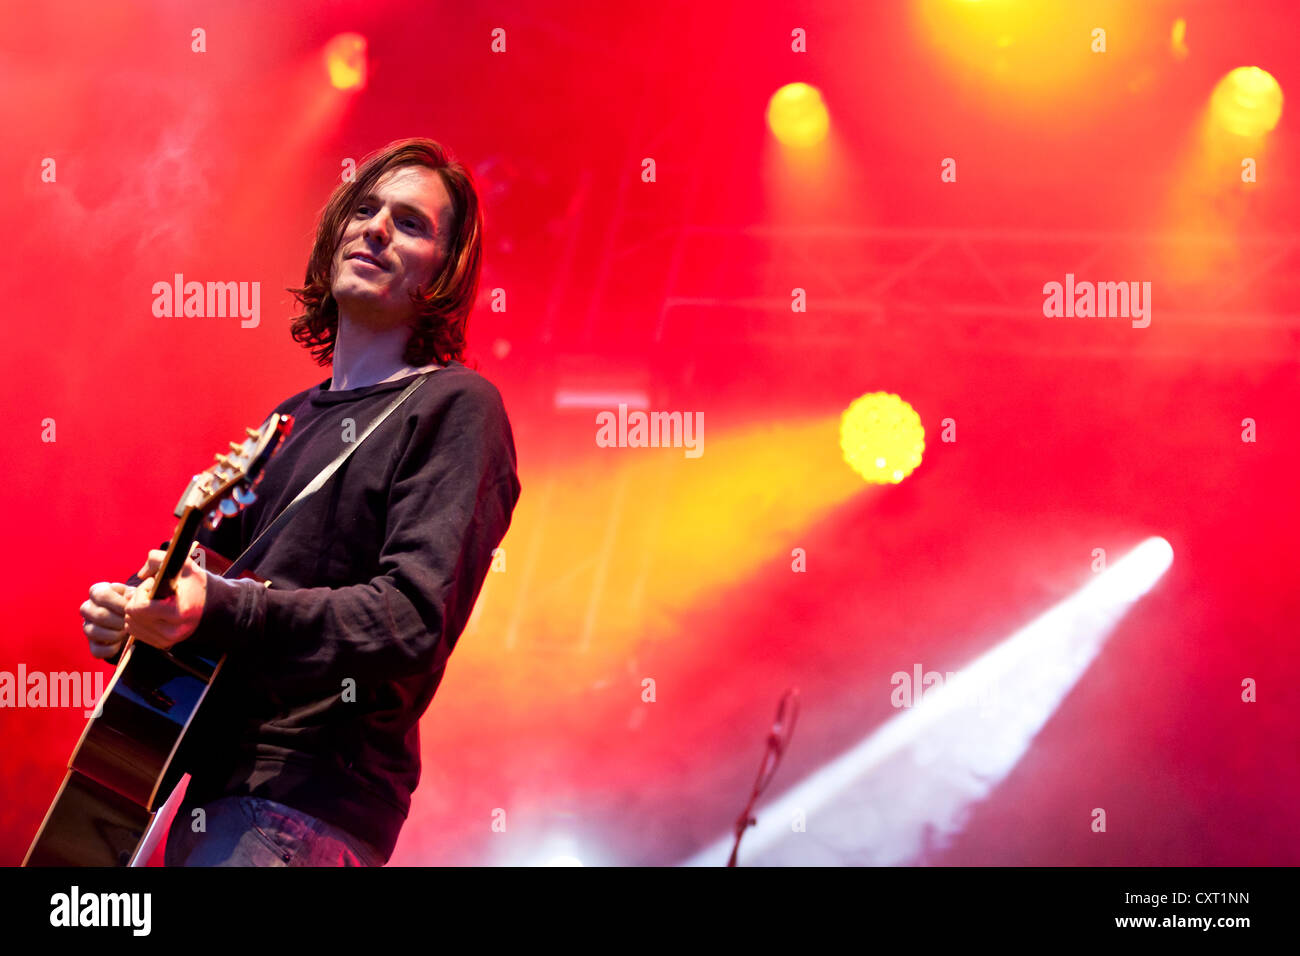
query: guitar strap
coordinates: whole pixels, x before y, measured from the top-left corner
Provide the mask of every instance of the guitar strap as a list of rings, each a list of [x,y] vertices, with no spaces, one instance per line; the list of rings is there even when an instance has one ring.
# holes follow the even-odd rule
[[[433,374],[440,369],[435,369],[418,376],[377,415],[353,442],[347,443],[340,452],[277,516],[229,567],[221,576],[233,579],[262,557],[274,538],[272,532],[282,528],[307,499],[318,490],[377,427],[402,404]]]

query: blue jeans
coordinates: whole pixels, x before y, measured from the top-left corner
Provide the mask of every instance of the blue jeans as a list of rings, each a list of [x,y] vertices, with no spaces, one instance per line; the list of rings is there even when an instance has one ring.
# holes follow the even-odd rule
[[[334,866],[382,866],[385,860],[375,848],[335,826],[274,801],[252,796],[227,796],[203,805],[205,830],[194,833],[193,806],[181,805],[167,834],[164,855],[164,866],[274,866],[297,867]]]

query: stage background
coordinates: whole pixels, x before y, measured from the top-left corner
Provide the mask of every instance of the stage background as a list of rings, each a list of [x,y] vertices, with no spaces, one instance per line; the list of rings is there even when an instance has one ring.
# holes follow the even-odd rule
[[[1206,110],[1216,83],[1235,66],[1263,67],[1291,98],[1300,93],[1294,5],[1283,3],[1032,4],[1038,13],[976,15],[959,2],[661,4],[631,13],[618,4],[41,3],[0,12],[0,208],[8,235],[0,284],[7,336],[0,357],[8,547],[0,560],[11,597],[0,671],[105,670],[88,656],[77,610],[92,582],[124,579],[171,530],[170,510],[192,474],[284,397],[329,377],[287,333],[316,218],[345,163],[404,136],[443,141],[476,173],[488,225],[481,301],[470,323],[470,359],[502,392],[514,427],[523,492],[504,550],[422,725],[423,777],[393,864],[679,863],[718,845],[745,804],[780,695],[798,686],[802,708],[787,755],[757,811],[898,716],[891,674],[957,671],[1096,577],[1096,548],[1112,563],[1152,535],[1173,547],[1172,567],[1126,614],[1011,767],[896,861],[940,865],[1297,864],[1297,535],[1299,148],[1292,102],[1273,131],[1246,147],[1215,131]],[[0,709],[0,862],[21,860],[85,722],[80,708]],[[916,409],[927,431],[924,462],[900,485],[868,486],[839,457],[839,415],[854,398],[894,392]],[[557,408],[559,391],[639,391],[652,409],[704,414],[703,450],[597,447],[594,408]],[[870,770],[789,830],[779,862],[877,863],[855,795],[872,794]],[[1151,282],[1152,322],[1043,316],[1044,285],[1070,273],[1082,280]],[[260,282],[261,319],[154,317],[152,286],[179,273],[188,280]],[[829,138],[810,151],[782,147],[764,121],[770,96],[792,81],[819,87],[830,114]],[[344,30],[367,38],[368,78],[359,91],[329,86],[321,50]],[[1241,156],[1257,158],[1257,182],[1241,182]]]

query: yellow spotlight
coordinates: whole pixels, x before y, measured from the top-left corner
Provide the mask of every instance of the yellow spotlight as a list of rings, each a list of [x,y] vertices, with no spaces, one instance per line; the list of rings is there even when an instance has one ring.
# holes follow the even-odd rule
[[[1211,97],[1212,112],[1219,125],[1233,134],[1244,136],[1259,136],[1275,128],[1282,112],[1283,98],[1279,84],[1269,73],[1256,66],[1234,68],[1217,85]]]
[[[358,33],[349,32],[340,34],[332,38],[325,47],[324,56],[326,66],[332,85],[341,90],[358,90],[364,87],[366,79],[366,39]]]
[[[815,145],[825,139],[829,126],[828,112],[818,89],[806,83],[798,82],[785,85],[775,92],[770,99],[766,116],[768,125],[779,142],[790,147],[807,147]]]
[[[860,396],[841,414],[840,443],[845,462],[868,482],[882,484],[901,482],[921,463],[924,449],[924,429],[919,416],[908,403],[895,394],[880,392]]]
[[[1170,42],[1172,55],[1177,59],[1186,59],[1190,53],[1186,43],[1186,20],[1180,17],[1176,19],[1172,27]]]

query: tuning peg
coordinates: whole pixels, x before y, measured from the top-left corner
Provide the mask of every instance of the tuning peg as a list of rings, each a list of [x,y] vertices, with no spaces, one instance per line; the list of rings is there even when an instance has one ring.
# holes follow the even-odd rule
[[[259,434],[258,430],[250,427],[246,427],[246,433],[251,437],[255,437]]]
[[[256,500],[256,494],[252,489],[240,484],[234,489],[232,497],[241,506],[246,506],[252,503]]]
[[[239,509],[238,505],[227,497],[219,503],[218,508],[221,513],[226,516],[232,516],[238,513]]]
[[[242,451],[242,445],[231,441],[227,444],[229,444],[232,451],[237,452]]]
[[[214,530],[218,527],[223,517],[218,510],[214,509],[206,516],[206,523],[209,529]]]

